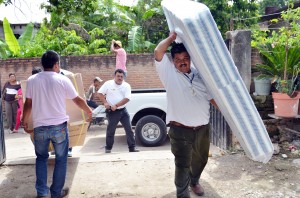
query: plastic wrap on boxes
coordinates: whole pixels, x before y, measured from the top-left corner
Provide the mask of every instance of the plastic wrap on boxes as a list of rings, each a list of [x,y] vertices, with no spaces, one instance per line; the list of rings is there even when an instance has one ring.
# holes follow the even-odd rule
[[[177,34],[177,42],[183,42],[189,53],[193,63],[201,75],[206,85],[210,91],[220,110],[249,158],[265,163],[269,161],[273,153],[273,146],[265,127],[258,112],[229,53],[215,22],[208,8],[203,4],[197,2],[186,0],[163,0],[161,4],[165,13],[170,31],[175,31]]]
[[[69,131],[69,147],[80,146],[82,146],[84,143],[87,131],[88,125],[89,123],[85,122],[86,115],[85,114],[72,100],[68,99],[66,101],[66,110],[69,117],[68,127]],[[84,92],[84,88],[83,86],[81,74],[80,73],[78,74],[66,75],[72,82],[79,96],[80,96],[85,99]],[[21,85],[23,93],[23,102],[25,102],[26,85],[26,81],[21,81]],[[31,121],[28,127],[29,129],[33,130],[33,126]],[[52,144],[50,144],[49,148],[49,152],[53,150],[53,148]],[[31,140],[33,140],[33,133],[31,133]],[[32,120],[31,114],[30,116],[30,120]]]

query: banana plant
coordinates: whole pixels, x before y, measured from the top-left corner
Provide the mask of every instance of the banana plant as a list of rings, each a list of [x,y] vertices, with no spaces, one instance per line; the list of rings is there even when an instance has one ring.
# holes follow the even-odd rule
[[[10,24],[6,18],[4,18],[3,23],[4,33],[5,39],[5,43],[9,50],[1,50],[1,57],[6,58],[10,56],[11,55],[7,52],[10,51],[12,54],[12,56],[20,56],[22,53],[22,51],[26,50],[27,45],[31,40],[33,33],[34,25],[31,23],[27,24],[27,25],[24,31],[19,39],[17,40],[11,28]],[[3,42],[2,44],[0,44],[4,46]]]
[[[7,44],[9,49],[13,54],[13,56],[18,56],[20,53],[20,47],[18,42],[12,30],[8,21],[5,16],[3,23],[4,33],[6,44]]]

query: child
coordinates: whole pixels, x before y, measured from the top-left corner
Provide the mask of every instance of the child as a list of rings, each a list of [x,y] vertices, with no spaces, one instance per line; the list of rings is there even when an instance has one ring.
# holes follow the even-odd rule
[[[18,133],[18,131],[20,124],[22,113],[23,108],[22,89],[19,89],[15,97],[18,101],[18,107],[17,112],[16,121],[15,130],[14,128],[13,133]]]

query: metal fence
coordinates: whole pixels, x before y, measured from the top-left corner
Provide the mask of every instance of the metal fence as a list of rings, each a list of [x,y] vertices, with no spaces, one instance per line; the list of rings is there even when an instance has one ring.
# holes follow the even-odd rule
[[[212,104],[211,106],[210,115],[211,133],[210,135],[211,141],[213,144],[224,150],[227,150],[232,144],[232,135],[231,130],[228,124],[223,116],[220,111],[216,109]]]

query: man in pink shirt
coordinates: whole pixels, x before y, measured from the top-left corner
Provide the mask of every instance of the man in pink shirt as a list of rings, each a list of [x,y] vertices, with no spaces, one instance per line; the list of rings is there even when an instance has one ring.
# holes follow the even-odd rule
[[[127,56],[126,51],[122,48],[122,44],[121,41],[118,41],[112,40],[111,47],[111,51],[115,53],[116,55],[116,70],[118,69],[122,69],[124,71],[125,75],[125,78],[127,75],[127,71],[126,64]]]

